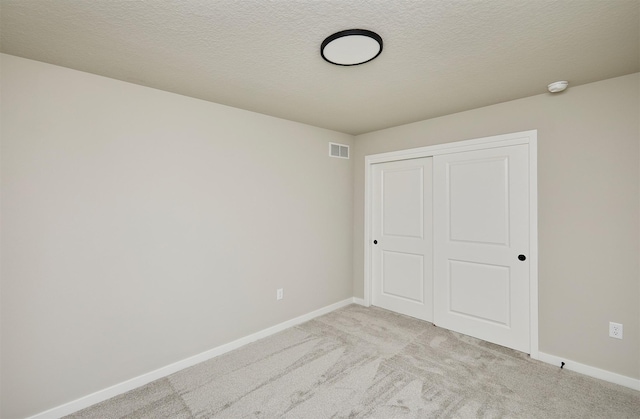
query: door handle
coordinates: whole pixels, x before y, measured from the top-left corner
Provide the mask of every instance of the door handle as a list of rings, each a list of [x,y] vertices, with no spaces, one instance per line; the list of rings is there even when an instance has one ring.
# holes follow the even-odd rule
[[[379,241],[375,240],[373,241],[374,245],[378,243],[378,242]]]
[[[520,261],[524,261],[526,260],[526,256],[522,254],[521,253],[518,257],[518,258]]]

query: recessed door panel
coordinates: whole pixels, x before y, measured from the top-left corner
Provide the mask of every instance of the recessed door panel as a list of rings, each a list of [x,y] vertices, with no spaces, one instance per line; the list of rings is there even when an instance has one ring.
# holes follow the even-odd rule
[[[449,187],[450,221],[450,240],[455,241],[508,245],[509,229],[509,208],[508,157],[500,156],[496,158],[474,159],[450,162],[446,165]]]
[[[424,230],[424,169],[421,165],[420,166],[401,169],[388,169],[382,172],[383,184],[382,192],[383,210],[383,235],[390,236],[423,238]]]
[[[470,317],[474,319],[487,321],[506,326],[510,326],[510,271],[509,267],[467,262],[463,261],[449,260],[449,285],[450,311],[459,315]]]
[[[382,251],[382,293],[388,296],[405,298],[420,303],[424,303],[424,255],[420,255],[388,251]]]

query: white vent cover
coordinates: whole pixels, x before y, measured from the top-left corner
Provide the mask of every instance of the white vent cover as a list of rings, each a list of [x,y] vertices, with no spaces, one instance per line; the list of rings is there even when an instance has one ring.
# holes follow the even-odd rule
[[[335,157],[340,158],[349,159],[349,146],[341,144],[333,143],[329,143],[329,154],[331,157]]]

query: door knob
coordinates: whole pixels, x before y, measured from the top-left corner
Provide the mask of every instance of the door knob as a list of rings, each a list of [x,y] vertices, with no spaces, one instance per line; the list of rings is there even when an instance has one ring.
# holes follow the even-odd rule
[[[376,240],[374,240],[373,243],[376,244],[379,242]]]
[[[518,258],[520,261],[524,261],[526,260],[526,256],[522,254],[521,253],[518,257]]]

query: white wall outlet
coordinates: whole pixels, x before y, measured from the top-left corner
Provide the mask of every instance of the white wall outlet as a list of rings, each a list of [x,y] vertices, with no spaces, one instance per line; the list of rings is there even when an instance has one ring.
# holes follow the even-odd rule
[[[276,299],[278,300],[282,300],[283,298],[283,288],[279,288],[278,290],[277,288]]]
[[[609,336],[613,338],[622,339],[623,339],[623,325],[618,323],[613,322],[609,322]]]

